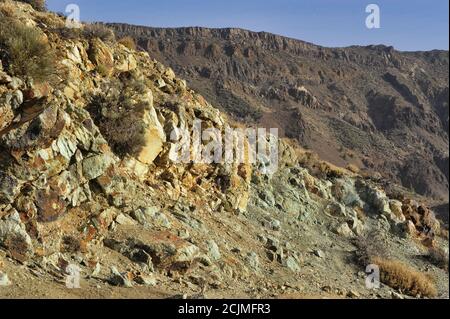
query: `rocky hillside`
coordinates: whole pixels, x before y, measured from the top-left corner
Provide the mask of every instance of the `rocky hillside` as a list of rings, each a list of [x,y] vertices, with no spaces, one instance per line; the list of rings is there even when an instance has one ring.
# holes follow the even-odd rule
[[[195,119],[201,119],[205,127],[225,130],[232,122],[172,71],[145,52],[136,51],[116,40],[110,30],[98,25],[84,25],[79,29],[66,29],[64,19],[55,14],[35,11],[27,4],[5,0],[0,6],[0,297],[115,298],[209,298],[213,297],[298,298],[448,298],[448,231],[419,197],[396,186],[387,191],[375,180],[325,162],[286,139],[279,142],[279,169],[273,174],[264,174],[246,158],[243,163],[178,163],[173,161],[171,136],[175,128],[192,126]],[[367,290],[365,269],[368,264],[376,264],[380,268],[382,285],[378,290]],[[67,284],[75,285],[77,272],[81,280],[79,289],[68,289]],[[302,88],[299,98],[308,96]],[[313,99],[320,109],[320,99]]]
[[[196,28],[162,29],[122,25],[111,25],[119,35],[131,35],[136,39],[140,47],[187,79],[190,85],[222,110],[236,118],[268,127],[280,127],[285,136],[298,140],[302,146],[314,150],[323,158],[341,166],[351,164],[362,170],[382,175],[384,179],[398,183],[421,194],[448,202],[449,158],[448,148],[449,110],[449,92],[448,79],[449,61],[448,52],[441,51],[419,52],[398,52],[391,47],[379,46],[338,48],[327,48],[263,32],[258,33],[237,29],[212,29]]]

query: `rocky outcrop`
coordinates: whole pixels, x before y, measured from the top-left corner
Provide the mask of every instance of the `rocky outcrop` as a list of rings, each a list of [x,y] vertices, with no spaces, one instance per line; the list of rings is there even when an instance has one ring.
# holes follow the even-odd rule
[[[16,286],[16,271],[59,286],[74,270],[79,269],[90,287],[105,285],[133,288],[137,285],[169,291],[188,289],[190,293],[217,293],[222,296],[274,297],[285,293],[330,294],[330,284],[339,285],[339,296],[375,297],[355,279],[361,265],[353,261],[356,241],[371,240],[373,232],[379,234],[386,250],[418,268],[429,267],[440,281],[449,276],[438,266],[415,256],[418,249],[445,249],[448,245],[443,238],[446,231],[426,205],[405,193],[395,196],[374,179],[330,164],[301,149],[293,141],[268,139],[267,144],[277,147],[279,155],[274,170],[269,170],[269,156],[248,152],[238,161],[214,161],[203,153],[212,135],[200,138],[193,128],[200,120],[202,129],[222,133],[234,127],[228,117],[192,89],[169,68],[151,58],[148,53],[130,50],[119,43],[83,36],[81,32],[66,38],[60,30],[63,20],[53,13],[36,13],[30,6],[6,0],[0,3],[0,13],[5,3],[33,27],[42,30],[54,50],[62,81],[39,83],[13,76],[6,67],[0,75],[0,285]],[[320,99],[308,88],[297,86],[292,95],[309,110],[320,108]],[[291,42],[261,34],[255,41],[271,40],[270,50],[308,50],[313,46],[306,44],[290,49]],[[226,52],[231,57],[252,56],[258,53],[231,45]],[[190,156],[180,156],[177,141],[191,139],[185,150]],[[395,63],[395,52],[386,52],[386,63]],[[191,55],[195,48],[187,44],[179,50]],[[448,297],[448,287],[439,286],[440,297]],[[240,32],[229,30],[222,37],[239,37]],[[242,146],[247,152],[252,146],[250,139],[244,139]],[[215,57],[221,51],[212,46],[207,53]],[[390,288],[384,287],[379,296],[390,296]],[[14,268],[12,285],[7,275]],[[9,268],[3,269],[3,256]],[[19,284],[28,288],[29,281]],[[192,29],[194,35],[202,29]]]
[[[441,170],[440,158],[448,158],[448,52],[442,51],[418,52],[397,52],[393,47],[379,46],[336,48],[325,48],[301,41],[263,32],[254,32],[238,29],[181,28],[171,29],[153,28],[119,24],[111,24],[118,34],[133,36],[141,48],[171,67],[188,80],[190,85],[205,96],[222,110],[239,120],[249,121],[265,127],[279,127],[284,135],[315,151],[323,158],[339,166],[355,165],[372,174],[379,172],[388,180],[412,189],[421,194],[448,202],[448,174]]]

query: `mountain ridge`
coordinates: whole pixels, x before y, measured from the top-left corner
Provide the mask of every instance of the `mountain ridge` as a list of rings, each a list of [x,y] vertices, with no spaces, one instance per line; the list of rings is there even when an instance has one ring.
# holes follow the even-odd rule
[[[322,45],[309,41],[294,37],[267,31],[256,31],[239,27],[216,27],[194,26],[162,27],[140,24],[136,24],[121,22],[99,22],[100,23],[114,27],[119,25],[119,31],[121,33],[120,26],[122,29],[127,29],[127,27],[131,27],[139,33],[140,32],[136,30],[169,31],[215,31],[218,33],[228,34],[233,33],[233,31],[243,34],[266,35],[273,38],[280,38],[290,40],[319,48],[328,49],[332,50],[333,49],[368,48],[393,49],[398,52],[403,53],[431,53],[435,52],[440,53],[449,53],[448,49],[411,50],[401,50],[397,49],[392,45],[388,45],[380,43],[379,44],[373,43],[374,44],[360,45],[354,44],[342,46],[332,46]]]

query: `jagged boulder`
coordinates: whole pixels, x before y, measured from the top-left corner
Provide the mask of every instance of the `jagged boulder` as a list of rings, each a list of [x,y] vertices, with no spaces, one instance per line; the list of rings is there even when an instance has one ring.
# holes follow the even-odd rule
[[[152,164],[153,162],[163,149],[163,146],[166,140],[165,132],[158,118],[154,108],[150,106],[144,113],[142,120],[145,126],[144,140],[141,149],[135,157],[141,162],[147,164]]]
[[[103,74],[108,76],[112,75],[114,68],[114,56],[110,48],[101,40],[95,37],[90,43],[88,54],[90,61],[96,66],[98,71]]]

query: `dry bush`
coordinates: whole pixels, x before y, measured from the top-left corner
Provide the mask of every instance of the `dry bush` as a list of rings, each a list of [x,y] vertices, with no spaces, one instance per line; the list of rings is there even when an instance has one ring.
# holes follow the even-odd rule
[[[348,168],[346,169],[353,173],[358,174],[360,171],[359,167],[353,164],[348,164],[346,168]]]
[[[82,29],[80,28],[68,28],[64,26],[60,27],[52,28],[51,31],[59,36],[60,38],[70,40],[79,40],[82,36]]]
[[[110,90],[105,93],[97,95],[93,97],[88,109],[94,121],[99,128],[102,134],[111,146],[113,150],[118,156],[123,157],[129,154],[133,155],[138,153],[145,143],[145,135],[146,129],[145,124],[142,120],[147,105],[140,103],[136,103],[129,97],[128,92],[138,93],[145,89],[145,84],[138,80],[130,78],[124,84],[117,80],[109,85]]]
[[[319,176],[321,176],[329,179],[336,178],[340,178],[346,175],[349,172],[345,169],[340,167],[338,167],[330,163],[323,161],[322,161],[318,163],[317,167],[319,172]]]
[[[439,233],[439,236],[442,238],[446,239],[448,242],[449,238],[449,230],[442,227]],[[443,224],[442,222],[441,224]]]
[[[432,247],[428,249],[428,254],[427,258],[431,261],[430,262],[438,267],[448,271],[449,261],[449,256],[447,252],[446,252],[442,249],[438,247]]]
[[[378,257],[372,258],[372,263],[378,265],[380,268],[381,282],[395,289],[400,290],[404,293],[412,296],[437,297],[437,290],[435,285],[429,277],[422,273],[398,261],[390,260]]]
[[[137,48],[135,41],[132,37],[128,36],[125,37],[120,39],[118,42],[126,47],[131,50],[136,50]]]
[[[0,1],[0,13],[2,14],[6,17],[13,17],[15,14],[15,8],[11,3],[1,2],[1,0]],[[1,14],[0,17],[1,19]]]
[[[115,41],[115,36],[114,31],[102,24],[98,23],[93,23],[91,24],[87,24],[84,26],[83,33],[84,37],[90,39],[94,38],[98,38],[105,42],[111,42]]]
[[[50,12],[42,12],[35,14],[35,16],[36,22],[41,23],[45,25],[45,29],[48,30],[60,28],[64,28],[66,27],[66,23],[65,18],[61,19],[57,14]]]
[[[373,263],[373,258],[376,257],[387,258],[389,255],[384,244],[383,245],[384,241],[380,233],[373,231],[364,236],[359,236],[353,240],[353,243],[357,249],[355,252],[355,260],[357,264],[365,268],[369,264]]]
[[[27,3],[31,5],[35,10],[40,11],[45,11],[47,10],[46,5],[46,1],[44,0],[18,0],[21,2]]]
[[[359,237],[355,239],[353,243],[357,248],[355,258],[356,263],[363,267],[373,264],[377,265],[380,269],[381,282],[392,288],[399,290],[406,294],[413,296],[435,297],[437,293],[436,287],[432,280],[426,275],[398,261],[391,259],[384,243],[382,236],[376,232],[371,232],[365,237]]]
[[[50,80],[52,76],[56,74],[55,61],[55,53],[49,45],[44,41],[41,33],[36,29],[19,24],[9,19],[2,19],[0,22],[0,52],[3,64],[6,65],[7,70],[12,74],[19,77],[30,77],[38,82]]]

